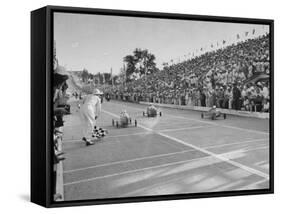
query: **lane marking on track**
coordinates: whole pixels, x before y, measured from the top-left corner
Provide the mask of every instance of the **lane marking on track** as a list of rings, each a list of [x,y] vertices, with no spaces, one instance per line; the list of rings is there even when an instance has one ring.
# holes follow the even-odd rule
[[[260,131],[256,130],[249,129],[237,127],[236,126],[224,125],[213,122],[200,120],[196,119],[188,118],[181,116],[176,116],[168,114],[164,114],[172,118],[178,118],[187,120],[194,121],[202,123],[211,124],[209,125],[219,126],[221,127],[234,129],[244,131],[255,133],[264,134],[269,135],[269,132]],[[128,106],[127,107],[137,110],[139,110],[143,111],[144,110],[136,107]],[[119,105],[120,107],[120,104],[116,104],[115,102],[115,105]]]
[[[269,179],[269,175],[260,171],[247,166],[229,159],[222,156],[223,155],[217,154],[216,154],[207,150],[203,148],[198,147],[194,145],[183,141],[174,137],[172,137],[168,135],[163,133],[158,133],[161,135],[170,139],[188,146],[211,156],[221,160],[239,168],[249,172],[253,174],[254,174],[258,175],[267,179]]]
[[[222,144],[218,145],[214,145],[205,147],[202,148],[208,149],[222,147],[236,145],[248,143],[251,143],[256,142],[269,140],[269,138],[264,138],[262,139],[256,139],[244,141],[240,142],[242,141],[237,142]]]
[[[63,173],[71,173],[85,170],[97,168],[106,166],[110,166],[118,164],[127,163],[142,160],[152,159],[160,157],[175,155],[189,152],[194,151],[198,151],[194,149],[191,150],[189,149],[187,150],[185,150],[177,152],[167,153],[156,155],[148,156],[126,160],[119,161],[107,163],[96,165],[80,168],[68,170]],[[239,142],[239,144],[247,143],[252,142],[256,142],[264,140],[265,139],[258,139],[254,140],[250,140],[242,142]],[[217,148],[227,146],[226,144],[222,144],[224,145],[218,145],[206,147],[203,148],[207,149],[212,148]],[[235,143],[230,143],[229,145],[238,144],[238,142],[233,142]],[[228,153],[224,153],[224,155],[226,154]],[[261,148],[260,146],[259,150]]]
[[[192,144],[181,140],[163,133],[156,131],[155,131],[140,124],[138,124],[138,126],[148,131],[156,133],[167,138],[175,141],[182,144],[197,150],[216,158],[228,163],[239,168],[249,172],[253,174],[255,174],[265,178],[265,179],[269,179],[269,175],[265,173],[247,166],[229,159],[222,156],[222,155],[211,152],[203,148],[201,148]],[[102,111],[112,116],[119,118],[120,117],[116,114],[103,110]]]
[[[145,131],[147,132],[142,132],[130,134],[117,135],[107,136],[101,139],[115,138],[122,137],[134,136],[139,135],[152,134],[152,132],[151,132]],[[79,143],[83,142],[82,139],[75,139],[73,140],[66,140],[61,143]]]
[[[164,164],[150,167],[147,167],[139,169],[125,171],[102,176],[94,177],[88,179],[84,179],[66,183],[63,185],[66,186],[84,183],[87,182],[95,181],[96,180],[108,178],[118,176],[134,173],[135,173],[148,170],[160,168],[172,166],[195,161],[201,161],[207,159],[211,159],[209,162],[210,163],[212,159],[215,160],[223,161],[213,156],[205,156],[203,157],[186,160],[178,161]],[[237,151],[235,152],[230,153],[226,153],[223,155],[228,155],[238,153],[242,151]],[[248,173],[253,174],[253,173],[246,170]],[[256,150],[257,150],[256,148],[252,150]],[[240,168],[241,167],[238,167],[242,170],[244,170]],[[247,151],[251,151],[251,150],[247,150]],[[213,163],[217,163],[219,162],[215,162]],[[269,179],[265,179],[263,180],[267,180]]]
[[[131,197],[136,195],[145,194],[144,192],[152,190],[152,189],[162,187],[171,183],[173,183],[182,179],[183,179],[180,175],[179,177],[173,178],[163,182],[163,181],[144,187],[134,190],[130,192],[125,193],[119,196],[122,197]],[[265,182],[269,182],[268,181],[267,179],[260,178],[261,180],[249,185],[250,186],[244,187],[244,188],[248,190],[253,188],[257,189],[258,188],[254,185],[258,185]],[[235,184],[235,182],[230,182],[232,183],[230,184],[221,186],[217,188],[216,187],[216,191],[225,191],[230,190],[234,191],[234,189],[230,189],[226,187]],[[243,180],[241,180],[235,181],[240,183]]]
[[[75,172],[80,171],[91,169],[98,168],[106,166],[110,166],[119,164],[128,163],[141,160],[147,160],[162,157],[176,155],[186,153],[193,151],[197,151],[193,149],[187,149],[189,150],[185,150],[177,152],[167,153],[156,155],[148,156],[137,158],[126,160],[119,161],[102,164],[90,166],[89,167],[85,167],[76,169],[68,170],[64,171],[64,174],[71,173]]]
[[[267,149],[270,147],[266,146],[260,146],[260,147],[249,149],[242,149],[244,148],[236,150],[232,151],[231,151],[224,153],[220,154],[223,156],[226,156],[237,153],[244,153],[250,151],[254,151]]]
[[[167,167],[184,163],[192,162],[192,161],[208,159],[212,159],[214,157],[206,156],[204,157],[187,160],[179,161],[165,164],[149,167],[133,170],[125,171],[120,173],[116,173],[103,176],[95,177],[87,179],[80,180],[66,183],[65,182],[64,186],[68,186],[70,185],[83,183],[93,181],[95,180],[107,178],[117,176],[129,174],[143,171],[160,168],[165,167]]]
[[[173,129],[169,129],[157,130],[155,131],[164,132],[179,131],[184,130],[193,130],[194,129],[207,128],[212,126],[195,126],[193,127],[179,128]]]
[[[182,150],[183,148],[184,147],[180,144],[175,144],[174,142],[170,142],[165,139],[167,138],[163,138],[166,140],[159,139],[157,142],[161,144],[162,143],[166,144],[174,148]]]
[[[249,185],[248,188],[248,189],[253,188],[257,188],[257,185],[259,185],[263,183],[269,181],[267,179],[263,179],[261,180]]]
[[[244,152],[252,151],[259,150],[269,149],[269,146],[260,146],[262,147],[258,147],[253,149],[249,149]]]

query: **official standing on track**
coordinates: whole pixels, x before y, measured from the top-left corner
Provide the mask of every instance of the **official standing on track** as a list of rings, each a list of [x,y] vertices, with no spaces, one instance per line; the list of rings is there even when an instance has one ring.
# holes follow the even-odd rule
[[[95,143],[92,141],[97,139],[97,137],[92,137],[94,129],[95,129],[97,119],[99,116],[101,112],[101,100],[99,96],[99,95],[103,95],[101,91],[97,89],[94,89],[92,94],[89,94],[84,97],[83,102],[83,103],[80,110],[83,127],[83,136],[82,140],[86,142],[86,145],[91,145]]]

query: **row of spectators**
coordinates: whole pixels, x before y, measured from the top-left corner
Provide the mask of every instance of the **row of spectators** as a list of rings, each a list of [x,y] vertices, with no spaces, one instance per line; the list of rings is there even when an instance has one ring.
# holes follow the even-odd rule
[[[270,71],[269,34],[257,38],[234,44],[212,52],[208,52],[198,57],[176,64],[166,66],[160,71],[133,81],[126,84],[113,87],[104,88],[104,90],[113,95],[123,99],[132,99],[135,101],[149,101],[173,104],[203,106],[211,106],[216,105],[221,108],[225,108],[250,111],[269,111],[269,79]]]
[[[55,72],[53,75],[53,152],[54,174],[54,184],[55,184],[53,188],[54,194],[54,200],[56,201],[60,199],[61,199],[62,195],[56,191],[57,166],[59,162],[64,160],[65,158],[61,149],[61,145],[60,143],[62,139],[64,122],[63,121],[63,117],[64,115],[69,113],[70,109],[68,104],[67,103],[68,95],[67,97],[66,91],[68,87],[67,83],[66,82],[69,76],[62,74],[58,73],[60,72]]]

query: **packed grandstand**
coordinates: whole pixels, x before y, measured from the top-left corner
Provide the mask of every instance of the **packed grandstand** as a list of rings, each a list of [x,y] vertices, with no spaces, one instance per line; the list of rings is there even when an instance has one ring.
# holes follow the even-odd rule
[[[269,33],[257,38],[251,39],[219,49],[179,63],[166,66],[161,70],[124,84],[114,85],[105,85],[101,86],[106,93],[110,94],[112,98],[135,102],[142,101],[171,104],[197,106],[205,106],[210,107],[214,105],[220,108],[224,108],[249,111],[265,112],[269,112],[269,76],[270,72]]]

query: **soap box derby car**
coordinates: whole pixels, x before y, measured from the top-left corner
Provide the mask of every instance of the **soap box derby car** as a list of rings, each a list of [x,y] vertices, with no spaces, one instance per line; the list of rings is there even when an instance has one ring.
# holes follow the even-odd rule
[[[161,118],[162,114],[162,112],[157,109],[154,105],[150,105],[145,109],[147,110],[143,112],[143,116],[152,117],[156,117],[158,114]]]
[[[222,113],[218,110],[217,110],[216,106],[213,106],[210,110],[205,113],[202,112],[201,114],[201,118],[212,118],[210,119],[214,120],[218,118],[223,117],[223,119],[226,119],[226,114],[224,113]]]
[[[120,128],[125,128],[129,126],[130,125],[135,125],[133,126],[137,127],[137,120],[134,120],[134,124],[132,124],[132,120],[128,113],[127,114],[126,110],[124,110],[120,113],[120,117],[119,120],[116,120],[112,119],[112,126],[116,126],[117,128],[122,127]]]

